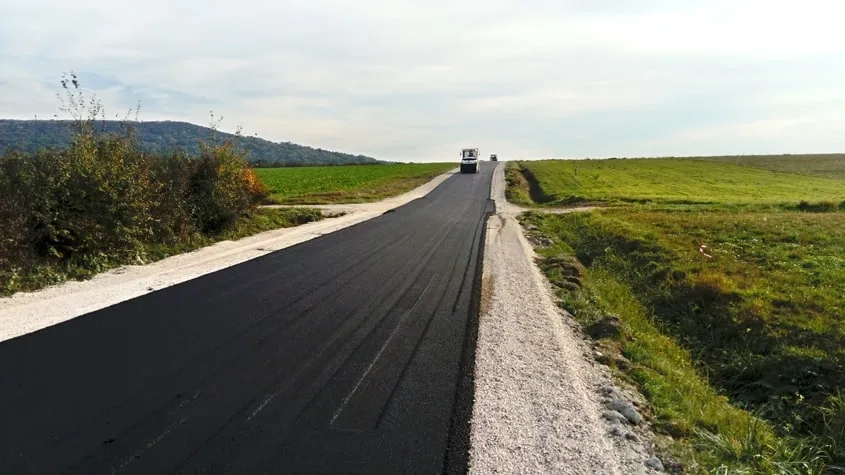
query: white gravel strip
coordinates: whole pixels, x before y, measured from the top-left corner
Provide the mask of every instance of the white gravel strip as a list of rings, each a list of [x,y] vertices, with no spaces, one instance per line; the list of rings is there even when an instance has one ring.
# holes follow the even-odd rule
[[[407,193],[378,202],[343,206],[319,206],[329,212],[342,211],[347,215],[327,219],[295,227],[270,231],[235,241],[223,241],[195,251],[174,256],[146,265],[120,267],[98,275],[87,281],[70,281],[33,292],[19,293],[0,299],[0,341],[4,341],[167,287],[250,260],[263,255],[366,221],[428,194],[458,170],[454,169]]]
[[[547,281],[533,262],[534,253],[515,218],[522,210],[506,202],[504,194],[504,162],[494,172],[492,195],[496,201],[497,213],[488,222],[483,269],[483,294],[476,354],[475,395],[471,427],[470,474],[508,473],[620,474],[649,473],[644,463],[648,457],[644,446],[637,447],[625,439],[617,440],[610,434],[612,427],[604,417],[606,410],[598,391],[609,384],[607,374],[587,356],[590,347],[565,322],[566,314],[556,306]]]

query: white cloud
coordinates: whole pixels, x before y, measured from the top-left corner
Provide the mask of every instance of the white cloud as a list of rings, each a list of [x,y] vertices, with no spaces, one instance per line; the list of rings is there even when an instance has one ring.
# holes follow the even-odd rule
[[[777,0],[716,0],[707,2],[690,2],[688,10],[667,12],[652,12],[635,15],[609,15],[596,17],[580,24],[581,33],[599,42],[642,54],[711,55],[757,59],[783,59],[813,55],[845,53],[845,37],[839,33],[840,20],[845,13],[845,4],[835,0],[811,0],[800,2]]]
[[[400,160],[453,159],[455,149],[471,144],[503,156],[586,156],[720,153],[788,150],[845,150],[839,110],[845,110],[841,85],[845,76],[845,40],[837,25],[845,9],[836,1],[675,0],[526,0],[417,2],[409,0],[222,1],[134,2],[41,0],[0,4],[0,67],[5,72],[0,115],[23,118],[55,114],[59,73],[73,69],[103,98],[110,113],[122,113],[141,99],[143,121],[164,118],[207,124],[209,109],[225,117],[222,129],[232,130],[240,123],[249,134]]]
[[[809,115],[800,114],[747,121],[732,122],[715,125],[690,128],[657,140],[640,144],[644,150],[652,150],[647,155],[689,155],[688,150],[692,149],[703,155],[727,155],[761,153],[779,154],[784,153],[823,153],[842,150],[841,124],[845,123],[845,108]]]
[[[506,113],[535,114],[549,118],[560,118],[578,116],[580,113],[603,110],[624,109],[647,104],[656,100],[657,96],[653,91],[637,89],[635,84],[632,88],[621,81],[617,82],[608,81],[579,87],[547,87],[524,93],[483,97],[476,99],[469,99],[463,102],[463,110],[473,113]]]

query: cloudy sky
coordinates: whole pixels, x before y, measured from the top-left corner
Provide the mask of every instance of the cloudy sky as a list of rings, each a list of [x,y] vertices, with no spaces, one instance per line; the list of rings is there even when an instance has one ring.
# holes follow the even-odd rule
[[[127,2],[122,0],[35,0],[0,2],[0,118],[52,117],[57,112],[61,73],[74,70],[84,86],[102,98],[108,115],[122,115],[140,100],[142,120],[182,120],[208,126],[210,110],[224,118],[219,128],[230,132],[242,124],[244,134],[403,161],[455,160],[461,147],[473,146],[507,159],[762,153],[845,152],[845,37],[841,25],[845,9],[842,0],[765,1],[747,0],[316,0],[151,0]]]

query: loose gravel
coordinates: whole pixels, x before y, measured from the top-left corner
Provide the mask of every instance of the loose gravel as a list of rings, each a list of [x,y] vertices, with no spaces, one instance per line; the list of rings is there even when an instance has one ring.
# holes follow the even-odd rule
[[[516,218],[522,209],[506,202],[504,194],[503,162],[496,169],[491,193],[496,202],[497,214],[489,219],[483,267],[483,294],[476,354],[476,391],[471,425],[470,474],[508,473],[635,474],[660,473],[650,450],[652,435],[642,417],[631,402],[636,396],[616,389],[606,368],[594,362],[589,345],[578,331],[577,324],[555,304],[549,284],[533,262],[535,255]]]

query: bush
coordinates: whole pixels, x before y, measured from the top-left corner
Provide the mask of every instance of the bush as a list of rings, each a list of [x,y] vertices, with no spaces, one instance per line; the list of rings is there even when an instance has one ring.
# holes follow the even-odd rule
[[[267,196],[266,190],[248,166],[247,162],[234,148],[232,142],[214,146],[202,145],[202,152],[189,183],[191,213],[195,224],[200,231],[207,234],[217,233],[227,228],[240,216]]]
[[[227,230],[238,218],[255,210],[256,205],[266,196],[266,190],[249,167],[244,155],[229,142],[218,144],[203,144],[200,157],[190,157],[183,150],[166,155],[143,154],[134,138],[132,127],[127,126],[123,133],[105,134],[95,129],[96,114],[102,109],[95,100],[85,101],[79,92],[79,85],[75,78],[69,82],[65,80],[61,83],[68,92],[69,109],[76,120],[73,142],[66,150],[44,149],[32,154],[8,152],[0,156],[0,269],[13,269],[46,262],[80,265],[91,269],[106,261],[124,261],[142,258],[145,248],[152,244],[176,244],[189,241],[194,235],[217,233]]]
[[[196,162],[182,149],[163,156],[151,163],[150,171],[150,187],[156,198],[152,203],[150,210],[153,219],[151,225],[154,242],[184,242],[190,239],[196,228],[192,220],[191,211],[187,201],[190,193],[189,186],[196,169]]]
[[[0,268],[10,268],[13,261],[19,260],[23,251],[23,244],[26,239],[26,228],[27,216],[21,212],[23,208],[20,202],[20,189],[14,178],[22,172],[17,169],[24,164],[18,154],[10,153],[0,161],[0,223],[4,223],[0,227]]]

